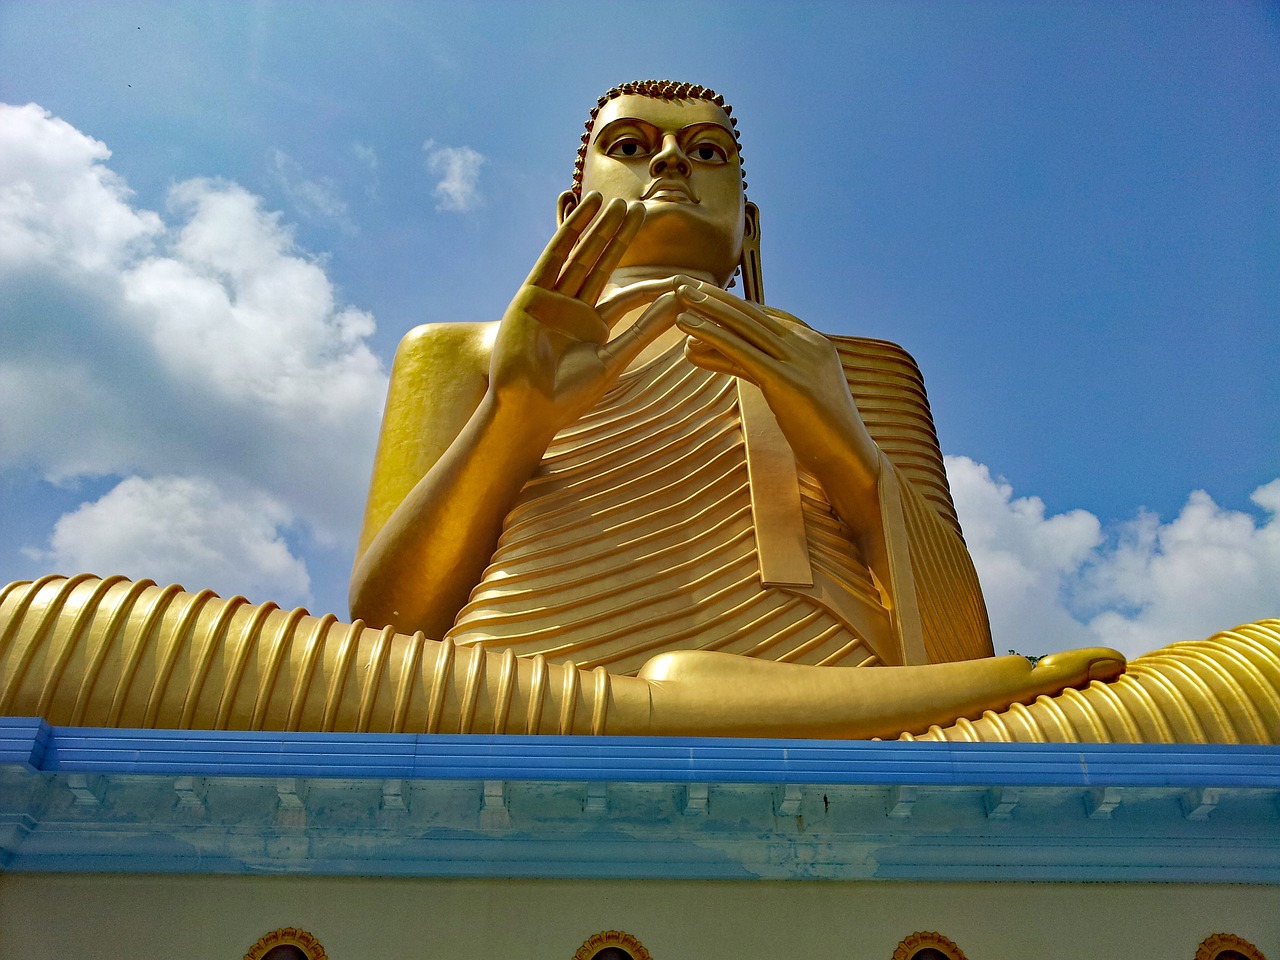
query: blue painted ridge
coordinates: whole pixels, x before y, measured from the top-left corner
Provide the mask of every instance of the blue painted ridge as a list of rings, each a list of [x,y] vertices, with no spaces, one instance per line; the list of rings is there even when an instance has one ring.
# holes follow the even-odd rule
[[[1275,866],[1222,863],[1113,864],[1095,862],[1087,858],[1081,863],[1044,864],[995,861],[988,863],[941,863],[926,859],[917,862],[880,864],[871,869],[849,870],[849,864],[837,862],[814,864],[810,876],[787,874],[783,865],[704,860],[654,859],[629,855],[625,849],[600,856],[594,848],[578,848],[576,856],[547,859],[538,854],[512,857],[512,850],[477,849],[469,857],[437,852],[401,859],[379,859],[376,876],[425,876],[455,878],[628,879],[885,879],[912,881],[994,882],[1046,882],[1227,883],[1280,884],[1280,871]],[[265,857],[255,862],[232,857],[168,851],[147,853],[47,853],[13,856],[12,863],[23,872],[86,873],[113,873],[370,876],[370,863],[367,857],[320,856],[296,862]]]
[[[136,773],[182,775],[359,777],[452,780],[488,779],[550,781],[1078,786],[1201,786],[1280,788],[1280,746],[903,743],[899,742],[627,737],[540,737],[480,735],[347,734],[240,731],[195,731],[52,727],[38,719],[0,717],[0,762],[48,772]]]
[[[0,717],[0,764],[18,764],[31,773],[42,769],[52,733],[50,725],[40,718],[22,718]]]

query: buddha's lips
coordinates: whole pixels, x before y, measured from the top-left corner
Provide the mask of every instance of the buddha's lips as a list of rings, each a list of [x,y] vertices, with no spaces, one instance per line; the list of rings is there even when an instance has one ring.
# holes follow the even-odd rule
[[[680,181],[665,179],[659,179],[650,184],[642,196],[641,200],[656,200],[672,202],[683,202],[700,203],[699,199],[695,196],[690,185]]]

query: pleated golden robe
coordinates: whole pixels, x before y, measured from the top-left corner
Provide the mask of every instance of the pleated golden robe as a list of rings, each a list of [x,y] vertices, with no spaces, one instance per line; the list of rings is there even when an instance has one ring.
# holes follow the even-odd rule
[[[678,348],[624,374],[592,411],[556,437],[507,518],[494,557],[448,635],[454,642],[630,673],[666,650],[704,649],[805,664],[845,666],[933,662],[991,655],[985,605],[956,520],[921,377],[912,357],[891,343],[860,338],[833,338],[867,428],[886,457],[879,490],[892,575],[875,577],[817,480],[798,468],[801,512],[813,586],[777,586],[762,582],[737,381],[690,365]]]

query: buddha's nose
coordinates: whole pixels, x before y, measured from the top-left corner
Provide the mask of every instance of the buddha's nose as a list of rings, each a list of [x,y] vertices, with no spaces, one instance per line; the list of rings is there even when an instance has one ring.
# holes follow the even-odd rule
[[[649,170],[651,176],[656,178],[665,175],[676,174],[687,178],[691,171],[690,161],[681,149],[675,135],[668,135],[663,138],[662,148],[651,159]]]

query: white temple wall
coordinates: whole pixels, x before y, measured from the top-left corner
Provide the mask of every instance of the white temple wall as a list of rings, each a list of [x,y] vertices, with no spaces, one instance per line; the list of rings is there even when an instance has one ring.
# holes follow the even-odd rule
[[[655,960],[828,957],[855,960],[889,960],[901,939],[916,931],[937,931],[955,941],[969,960],[1070,960],[1135,957],[1190,960],[1208,935],[1227,931],[1248,940],[1270,958],[1280,957],[1280,896],[1274,886],[1098,883],[933,883],[813,881],[590,881],[50,874],[0,874],[0,958],[76,958],[80,960],[180,957],[239,960],[260,936],[280,927],[304,928],[318,939],[330,960],[403,957],[460,960],[501,957],[569,960],[588,936],[615,928],[635,935]]]

